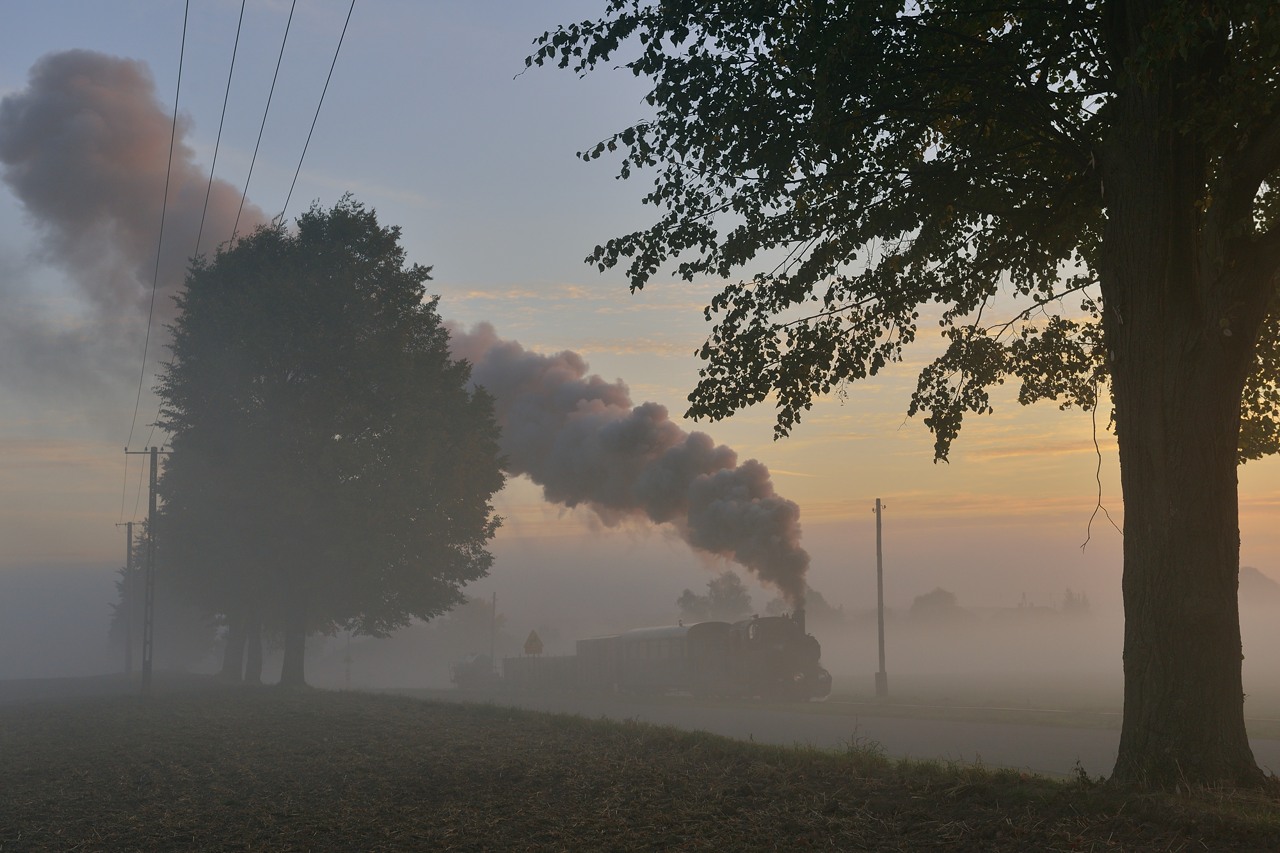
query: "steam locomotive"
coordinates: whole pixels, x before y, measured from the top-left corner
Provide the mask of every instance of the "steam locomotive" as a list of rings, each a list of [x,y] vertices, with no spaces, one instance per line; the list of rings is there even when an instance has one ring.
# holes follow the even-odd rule
[[[831,675],[819,664],[820,646],[816,638],[806,633],[803,609],[790,616],[755,617],[732,623],[720,621],[633,630],[615,635],[578,640],[575,655],[558,657],[524,657],[503,659],[503,685],[519,689],[555,689],[643,694],[648,693],[687,692],[696,696],[751,697],[804,700],[825,698],[831,691]]]

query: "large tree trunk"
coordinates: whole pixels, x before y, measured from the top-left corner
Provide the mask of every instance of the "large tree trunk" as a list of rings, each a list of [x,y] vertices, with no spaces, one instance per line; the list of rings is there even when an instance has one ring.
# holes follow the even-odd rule
[[[243,666],[246,642],[246,620],[243,614],[228,614],[228,629],[223,663],[219,675],[220,679],[233,682],[241,682],[243,675]]]
[[[284,627],[284,654],[279,686],[292,687],[305,687],[304,663],[305,643],[307,632],[307,605],[304,597],[300,595],[288,604]]]
[[[1120,748],[1114,775],[1117,780],[1164,786],[1192,783],[1259,784],[1263,778],[1251,752],[1244,726],[1240,631],[1237,598],[1239,558],[1236,465],[1240,393],[1223,361],[1207,351],[1216,343],[1187,334],[1150,339],[1150,331],[1136,331],[1117,353],[1114,381],[1122,483],[1125,501],[1123,590],[1125,611],[1124,668],[1124,711]]]
[[[1178,126],[1188,106],[1179,102],[1181,80],[1203,72],[1195,56],[1155,68],[1146,78],[1128,77],[1113,106],[1113,124],[1103,152],[1104,198],[1107,208],[1101,276],[1124,501],[1124,711],[1116,781],[1166,787],[1188,784],[1258,785],[1264,780],[1249,747],[1243,717],[1242,656],[1237,596],[1239,565],[1237,469],[1241,394],[1262,317],[1258,300],[1244,297],[1252,288],[1216,240],[1206,237],[1204,204],[1208,165],[1195,133]],[[1134,53],[1160,0],[1113,3],[1112,42],[1118,72]]]

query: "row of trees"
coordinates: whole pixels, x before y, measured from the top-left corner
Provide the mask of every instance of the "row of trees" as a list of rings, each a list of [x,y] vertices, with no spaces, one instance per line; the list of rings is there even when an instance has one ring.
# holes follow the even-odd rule
[[[959,618],[970,618],[972,614],[960,606],[956,594],[949,590],[938,587],[931,591],[915,596],[909,609],[909,613],[912,618],[928,621],[944,621]],[[1084,616],[1090,613],[1090,603],[1087,595],[1067,588],[1064,593],[1060,608],[1038,607],[1028,602],[1025,594],[1013,612],[1060,613],[1071,616]]]
[[[179,299],[170,360],[160,376],[161,425],[173,438],[158,489],[164,501],[156,541],[164,573],[189,601],[226,623],[228,639],[223,674],[243,678],[245,655],[260,662],[263,631],[281,637],[284,657],[281,684],[303,684],[306,635],[344,628],[380,637],[415,618],[428,619],[463,601],[460,587],[486,573],[492,561],[486,547],[499,525],[490,500],[503,485],[492,402],[482,390],[468,390],[469,365],[450,359],[448,335],[425,288],[430,269],[406,263],[397,228],[380,226],[374,213],[346,196],[332,210],[311,209],[292,232],[279,225],[262,228],[206,261],[195,260]]]
[[[706,594],[699,594],[686,588],[676,602],[682,622],[690,623],[710,620],[731,622],[745,618],[752,614],[752,601],[749,591],[739,575],[729,569],[708,581]],[[956,594],[940,587],[915,597],[909,609],[912,618],[932,621],[971,616],[959,605]],[[833,608],[817,590],[807,587],[805,605],[809,624],[822,623],[837,625],[845,622],[843,607]],[[1066,588],[1060,609],[1063,614],[1084,615],[1090,611],[1088,595]],[[779,597],[769,602],[765,609],[768,615],[782,615],[789,606]]]
[[[726,570],[708,581],[706,594],[698,594],[686,588],[676,601],[681,620],[687,623],[703,621],[736,621],[750,616],[754,611],[750,593],[740,576],[732,570]],[[804,603],[808,625],[822,624],[835,625],[843,622],[845,617],[843,608],[830,605],[820,592],[806,585]],[[765,605],[764,612],[773,616],[782,615],[791,611],[795,606],[780,596],[772,599]]]

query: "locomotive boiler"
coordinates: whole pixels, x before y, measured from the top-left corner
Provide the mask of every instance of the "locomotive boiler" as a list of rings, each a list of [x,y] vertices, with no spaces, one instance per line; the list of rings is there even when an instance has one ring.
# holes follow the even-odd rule
[[[805,700],[825,698],[831,691],[831,676],[820,664],[820,646],[816,638],[806,633],[803,609],[792,615],[757,617],[736,622],[714,621],[630,630],[621,634],[577,640],[575,656],[509,658],[503,661],[503,682],[514,688],[585,690],[636,694],[686,692],[696,696],[753,697]]]

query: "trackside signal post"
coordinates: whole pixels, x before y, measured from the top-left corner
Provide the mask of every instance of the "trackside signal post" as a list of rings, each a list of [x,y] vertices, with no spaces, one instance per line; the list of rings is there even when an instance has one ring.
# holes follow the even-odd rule
[[[874,512],[876,517],[876,559],[877,581],[878,636],[879,644],[879,670],[875,676],[876,696],[882,698],[888,696],[887,677],[885,665],[885,645],[883,579],[882,522],[882,511],[885,507],[877,497],[875,504]]]

